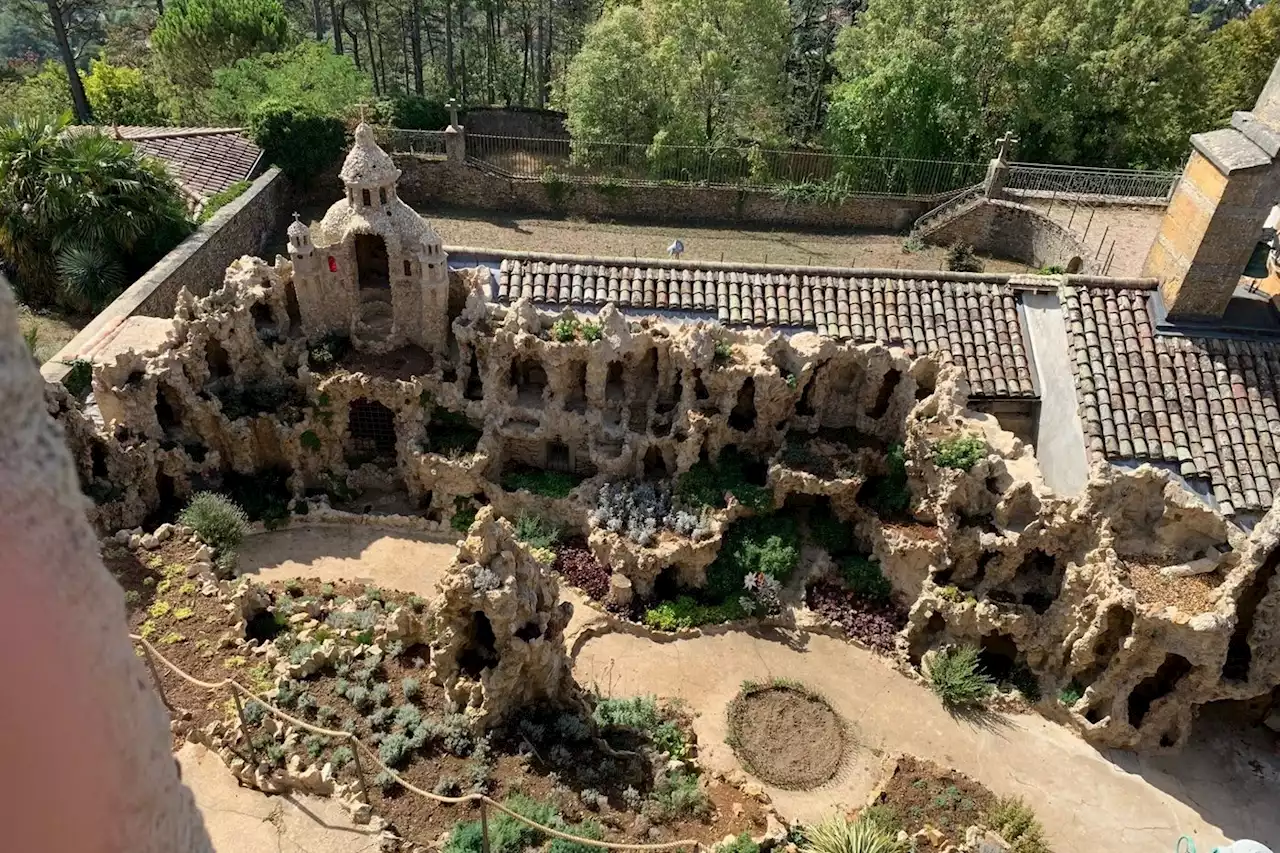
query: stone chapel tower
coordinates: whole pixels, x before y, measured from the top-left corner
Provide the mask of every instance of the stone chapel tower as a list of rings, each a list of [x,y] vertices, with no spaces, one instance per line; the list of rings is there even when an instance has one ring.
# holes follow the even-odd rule
[[[340,171],[346,195],[330,207],[322,221],[309,228],[297,222],[289,228],[290,254],[294,264],[294,282],[304,329],[309,336],[335,332],[349,334],[357,349],[381,353],[412,343],[444,356],[448,347],[448,266],[439,236],[429,224],[398,197],[399,172],[389,155],[377,145],[372,129],[362,122],[355,131],[355,141]]]

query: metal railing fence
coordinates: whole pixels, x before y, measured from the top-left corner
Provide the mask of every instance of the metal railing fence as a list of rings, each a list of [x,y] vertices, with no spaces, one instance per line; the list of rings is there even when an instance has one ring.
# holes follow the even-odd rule
[[[433,131],[404,129],[388,127],[378,127],[375,133],[380,145],[395,152],[445,157],[446,152],[444,131]]]
[[[1059,197],[1070,195],[1086,195],[1160,200],[1170,198],[1182,173],[1169,171],[1150,171],[1015,163],[1010,165],[1004,189],[1032,193],[1055,194]]]

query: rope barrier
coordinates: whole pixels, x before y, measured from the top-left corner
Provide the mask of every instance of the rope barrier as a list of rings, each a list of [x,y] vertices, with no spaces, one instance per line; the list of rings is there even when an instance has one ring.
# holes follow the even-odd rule
[[[237,708],[242,728],[248,741],[247,726],[238,697],[242,694],[253,699],[274,716],[309,732],[346,742],[353,747],[358,780],[368,800],[367,790],[358,754],[363,753],[380,769],[408,791],[427,799],[447,805],[480,804],[483,819],[485,807],[491,807],[546,835],[568,841],[608,850],[659,851],[685,848],[695,850],[702,850],[702,843],[691,839],[653,844],[634,844],[606,841],[578,836],[541,824],[526,817],[483,794],[476,793],[453,797],[438,794],[416,787],[405,780],[394,770],[383,763],[377,753],[350,732],[326,729],[299,719],[276,707],[260,695],[256,694],[230,677],[220,682],[205,682],[187,673],[160,653],[149,641],[138,635],[130,634],[129,638],[140,645],[148,657],[148,662],[155,673],[151,658],[157,658],[171,671],[192,685],[209,690],[229,689],[237,700]],[[487,818],[485,821],[485,849],[488,850]],[[162,686],[157,677],[157,687],[166,703]]]

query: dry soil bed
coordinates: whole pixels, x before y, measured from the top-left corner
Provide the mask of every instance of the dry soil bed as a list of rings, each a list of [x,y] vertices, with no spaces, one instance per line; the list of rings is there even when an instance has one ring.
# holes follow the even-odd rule
[[[800,688],[780,684],[760,689],[748,688],[734,700],[729,709],[730,742],[745,768],[767,783],[781,788],[805,790],[818,787],[833,777],[841,766],[845,748],[845,732],[839,717],[823,699]]]

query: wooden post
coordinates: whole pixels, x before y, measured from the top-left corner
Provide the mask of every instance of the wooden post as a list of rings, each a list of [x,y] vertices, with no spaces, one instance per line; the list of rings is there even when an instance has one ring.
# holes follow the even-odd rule
[[[487,805],[482,799],[480,802],[480,810],[482,834],[482,853],[490,853],[490,848],[489,827],[487,817]]]
[[[355,736],[350,734],[348,741],[351,748],[357,776],[360,786],[361,792],[365,802],[369,802],[368,790],[364,775],[360,758],[360,748]]]
[[[152,657],[151,652],[145,643],[140,642],[139,645],[143,652],[143,656],[151,673],[156,689],[163,703],[170,711],[174,710],[172,706],[169,702],[162,683],[159,672]]]
[[[245,717],[243,705],[240,697],[238,687],[235,682],[231,682],[229,688],[235,704],[242,731],[251,757],[256,760],[257,757],[255,748],[253,744]]]

